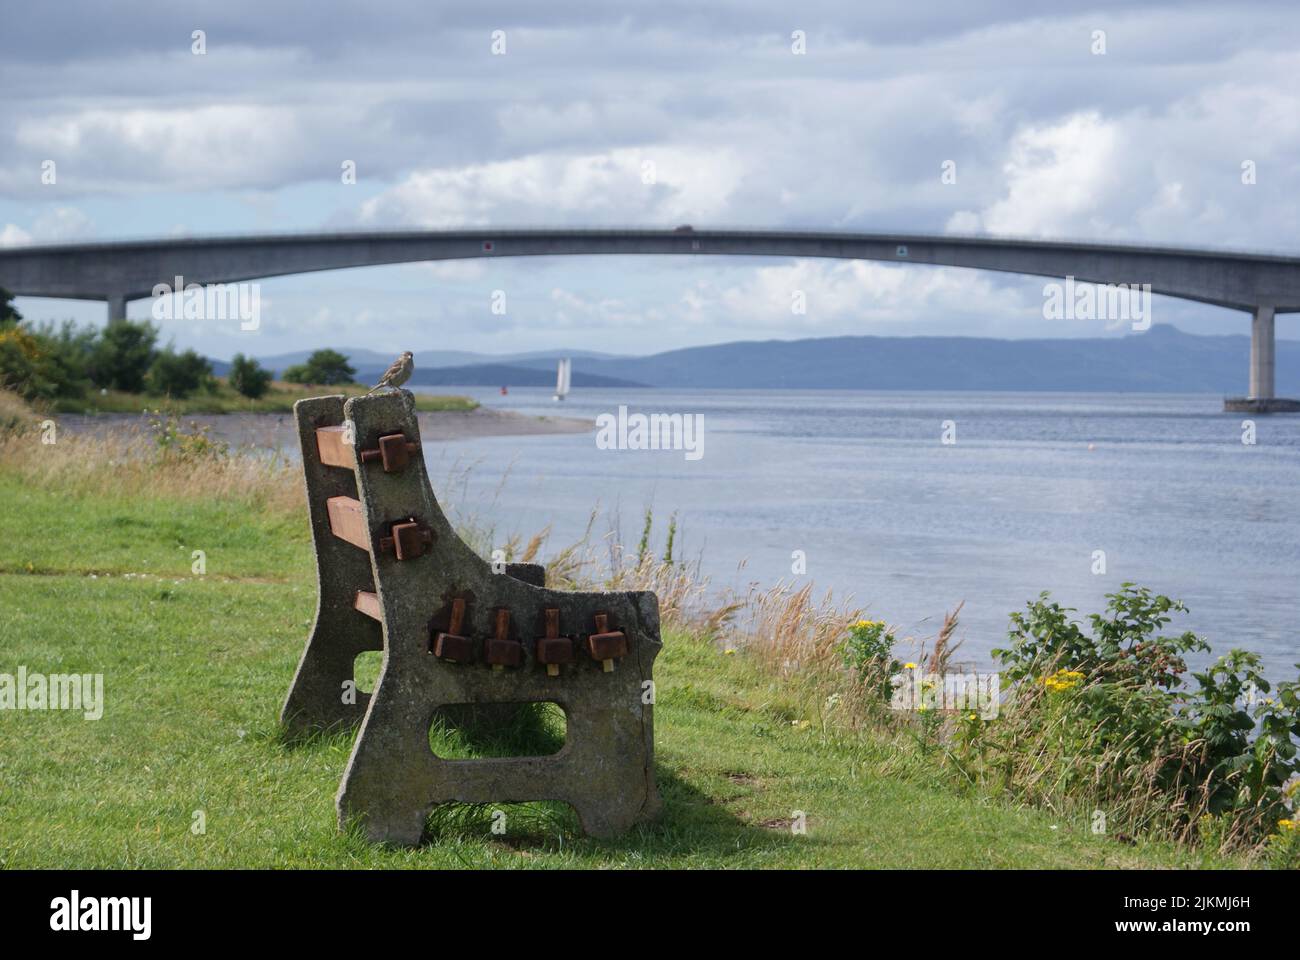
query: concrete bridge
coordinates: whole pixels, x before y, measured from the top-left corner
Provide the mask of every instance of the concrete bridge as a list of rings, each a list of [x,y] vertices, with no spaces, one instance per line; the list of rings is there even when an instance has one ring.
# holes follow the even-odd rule
[[[1071,276],[1081,283],[1149,285],[1152,292],[1246,311],[1253,317],[1248,397],[1228,402],[1228,409],[1258,412],[1300,409],[1300,402],[1275,398],[1275,313],[1300,311],[1300,257],[1162,247],[994,238],[760,230],[677,229],[673,230],[605,229],[488,229],[189,238],[31,246],[0,249],[0,286],[19,296],[106,300],[110,318],[125,316],[126,301],[151,296],[156,284],[172,285],[179,275],[186,283],[221,284],[316,271],[411,262],[521,256],[628,255],[715,255],[800,258],[831,258],[951,266],[1057,278]]]

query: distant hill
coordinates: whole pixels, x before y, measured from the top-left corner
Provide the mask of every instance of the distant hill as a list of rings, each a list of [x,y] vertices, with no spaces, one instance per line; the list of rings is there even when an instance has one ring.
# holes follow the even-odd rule
[[[527,367],[550,368],[554,371],[559,356],[602,359],[616,356],[605,352],[582,350],[558,350],[525,352],[517,354],[497,355],[455,350],[414,351],[416,369],[476,366],[482,364],[516,364]],[[363,348],[340,347],[336,349],[348,357],[352,365],[360,372],[383,372],[397,355]],[[263,367],[281,373],[288,367],[305,362],[314,348],[256,358]],[[230,365],[228,361],[212,360],[217,375],[225,375]]]
[[[541,369],[499,364],[479,364],[470,366],[423,368],[417,367],[410,381],[411,385],[428,386],[432,385],[471,386],[554,387],[556,383],[556,371],[553,367]],[[644,387],[648,384],[591,373],[581,373],[574,370],[570,383],[575,387]],[[359,378],[367,383],[376,380],[382,371],[375,371]]]
[[[791,340],[743,341],[630,357],[575,350],[542,351],[505,357],[450,351],[417,352],[414,383],[422,385],[481,385],[548,386],[554,383],[557,358],[573,357],[573,386],[650,386],[668,388],[945,390],[1123,392],[1194,392],[1239,395],[1247,391],[1249,336],[1244,334],[1204,336],[1184,333],[1169,325],[1157,325],[1145,332],[1110,338],[1011,340],[968,337],[843,337]],[[1300,397],[1300,341],[1278,339],[1276,346],[1277,394]],[[362,381],[373,381],[392,359],[364,350],[340,351],[350,355]],[[303,352],[261,359],[263,364],[278,371],[307,355]],[[213,363],[220,375],[229,364]]]
[[[1016,340],[957,337],[843,337],[782,341],[749,341],[677,350],[640,358],[574,359],[573,373],[592,373],[664,387],[933,390],[1191,392],[1245,394],[1248,380],[1249,335],[1202,336],[1186,334],[1169,325],[1156,325],[1148,331],[1115,338]],[[1276,344],[1277,394],[1300,397],[1300,341],[1278,340]]]

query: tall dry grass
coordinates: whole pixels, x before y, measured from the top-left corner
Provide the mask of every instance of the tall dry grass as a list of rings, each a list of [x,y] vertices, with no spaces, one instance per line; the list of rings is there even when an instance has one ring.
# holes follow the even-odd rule
[[[861,610],[850,603],[838,603],[830,592],[815,596],[813,585],[780,582],[767,587],[752,585],[742,593],[716,587],[702,569],[700,561],[676,561],[655,554],[648,546],[654,516],[648,511],[636,546],[620,543],[618,518],[610,518],[606,535],[595,535],[600,513],[593,511],[580,538],[545,555],[547,585],[557,590],[652,591],[658,598],[661,623],[668,629],[680,631],[714,642],[721,649],[742,650],[767,670],[788,678],[796,676],[816,686],[853,684],[853,679],[843,668],[840,649],[849,625],[861,616]],[[552,534],[549,526],[530,537],[516,535],[505,538],[503,547],[507,561],[534,562],[541,559]],[[674,521],[669,530],[670,540],[678,535]]]
[[[738,599],[734,625],[734,641],[768,669],[784,675],[794,672],[806,672],[825,679],[836,679],[844,675],[841,647],[850,625],[861,617],[862,609],[837,602],[829,591],[818,598],[811,583],[800,586],[792,583],[779,582],[767,589],[752,585],[745,597]]]
[[[0,434],[26,432],[36,427],[41,417],[37,410],[12,391],[0,388]]]
[[[817,597],[812,585],[780,582],[767,588],[753,585],[741,593],[715,588],[697,560],[691,563],[657,557],[647,545],[654,516],[647,511],[639,545],[623,546],[616,516],[603,536],[595,533],[601,515],[594,509],[579,539],[547,550],[553,534],[549,526],[529,536],[514,534],[502,538],[475,516],[456,518],[460,534],[483,555],[502,547],[508,562],[545,562],[548,586],[558,589],[646,590],[657,594],[663,625],[711,640],[724,649],[742,649],[764,667],[786,678],[798,676],[816,686],[843,690],[853,699],[854,677],[843,668],[840,647],[849,627],[862,613],[854,604],[836,602],[830,592]],[[39,430],[23,428],[39,424],[38,413],[12,394],[0,390],[0,424],[7,416],[14,424],[0,431],[0,469],[30,484],[78,495],[111,498],[147,491],[150,495],[182,499],[229,500],[267,511],[295,513],[305,509],[299,466],[265,451],[229,450],[172,417],[95,434],[60,432],[47,444]],[[955,620],[940,633],[938,649],[943,651]],[[668,556],[677,531],[675,521],[670,522]],[[465,485],[453,475],[445,481],[451,489]]]
[[[146,492],[150,495],[191,500],[232,500],[256,508],[284,512],[303,510],[303,489],[299,470],[285,458],[242,451],[227,453],[220,446],[161,444],[157,432],[144,427],[131,427],[96,435],[59,430],[56,422],[52,432],[37,426],[0,431],[0,469],[24,483],[72,494],[110,499]]]

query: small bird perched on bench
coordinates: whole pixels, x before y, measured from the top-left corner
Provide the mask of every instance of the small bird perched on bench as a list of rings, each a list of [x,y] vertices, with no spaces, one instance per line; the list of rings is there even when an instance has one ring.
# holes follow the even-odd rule
[[[386,371],[375,386],[369,391],[367,395],[386,387],[396,389],[400,387],[410,379],[413,371],[413,355],[409,350],[401,354]]]

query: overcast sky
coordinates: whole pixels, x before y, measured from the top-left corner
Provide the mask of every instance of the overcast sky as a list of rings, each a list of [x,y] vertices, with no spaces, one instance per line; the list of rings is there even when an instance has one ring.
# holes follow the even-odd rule
[[[1291,4],[1054,2],[1032,17],[1017,3],[526,2],[127,2],[0,3],[0,243],[356,228],[540,225],[773,226],[923,233],[978,232],[1300,252],[1300,30]],[[1017,337],[1122,335],[1102,321],[1043,320],[1043,281],[961,270],[851,262],[647,257],[502,260],[370,268],[263,281],[261,330],[242,333],[237,323],[168,321],[163,336],[223,358],[237,351],[265,355],[315,345],[506,352],[566,346],[635,354],[719,341],[855,334],[966,334]],[[1245,314],[1157,297],[1154,319],[1199,332],[1247,332]],[[20,299],[29,318],[103,320],[104,304]],[[791,290],[806,291],[807,313],[791,314]],[[492,291],[506,291],[506,315],[491,312]],[[56,161],[57,182],[42,184],[43,161]],[[194,54],[193,31],[204,30],[206,54]],[[355,162],[356,184],[342,183],[344,162]],[[1244,162],[1252,162],[1256,183],[1243,183]],[[504,32],[504,53],[493,52],[495,30]],[[1284,316],[1278,334],[1298,335]]]

